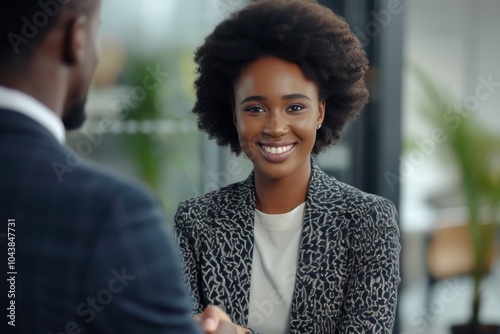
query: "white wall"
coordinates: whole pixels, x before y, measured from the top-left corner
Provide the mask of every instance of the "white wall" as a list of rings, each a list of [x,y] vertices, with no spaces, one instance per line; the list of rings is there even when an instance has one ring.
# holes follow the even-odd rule
[[[200,45],[207,34],[212,31],[215,25],[236,9],[243,7],[250,0],[112,0],[105,0],[103,4],[103,17],[107,18],[103,25],[103,33],[108,34],[121,39],[128,49],[139,51],[152,52],[165,49],[167,47],[191,47]]]
[[[500,134],[500,0],[406,0],[406,21],[404,58],[407,64],[413,61],[431,75],[435,82],[449,91],[455,102],[469,104],[473,101],[480,102],[478,110],[473,113],[490,131]],[[457,186],[459,181],[459,174],[442,162],[442,147],[446,144],[436,144],[435,151],[424,152],[425,159],[411,159],[408,151],[402,159],[413,167],[413,171],[402,178],[402,227],[412,230],[426,230],[432,227],[432,210],[425,202],[429,195],[449,190]],[[433,129],[419,116],[419,106],[422,96],[417,83],[407,69],[403,77],[404,86],[403,93],[403,133],[406,138],[430,138]],[[492,80],[494,84],[490,88],[494,92],[489,92],[483,87],[479,89],[479,94],[491,93],[487,98],[475,99],[477,87],[484,81]]]

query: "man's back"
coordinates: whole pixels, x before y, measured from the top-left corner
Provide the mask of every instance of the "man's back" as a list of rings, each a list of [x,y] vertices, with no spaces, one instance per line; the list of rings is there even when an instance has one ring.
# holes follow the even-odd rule
[[[119,178],[89,163],[81,161],[77,156],[64,149],[48,131],[33,120],[16,112],[0,109],[0,218],[4,227],[0,234],[2,261],[1,283],[2,303],[1,307],[10,317],[4,318],[0,327],[7,329],[0,332],[38,333],[199,333],[190,317],[177,258],[177,252],[171,242],[161,210],[153,197],[140,186],[132,181]]]

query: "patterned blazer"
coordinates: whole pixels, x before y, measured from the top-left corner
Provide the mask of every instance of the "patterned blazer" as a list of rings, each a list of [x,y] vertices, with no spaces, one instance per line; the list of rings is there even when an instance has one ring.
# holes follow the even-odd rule
[[[296,278],[291,310],[290,334],[318,333],[392,333],[397,299],[397,289],[400,282],[399,265],[400,244],[396,210],[391,202],[383,198],[362,192],[323,173],[313,161],[311,178],[308,190]],[[183,256],[185,277],[193,298],[193,313],[199,313],[209,304],[221,306],[240,325],[246,326],[248,322],[249,306],[249,296],[252,268],[254,215],[255,207],[254,177],[253,172],[246,180],[180,203],[175,219],[175,233]],[[272,319],[272,311],[262,316]]]
[[[0,333],[72,333],[89,334],[93,333],[202,334],[192,320],[176,244],[169,234],[161,207],[149,191],[138,183],[76,158],[76,154],[64,148],[48,130],[30,118],[17,112],[0,108],[0,248],[2,268],[0,275],[0,308],[4,311],[15,301],[15,327],[8,324],[11,319],[2,315]],[[12,268],[17,274],[14,285],[7,284],[7,253],[12,253],[15,263]],[[8,230],[8,219],[15,219],[13,230]],[[7,292],[15,289],[9,298]]]

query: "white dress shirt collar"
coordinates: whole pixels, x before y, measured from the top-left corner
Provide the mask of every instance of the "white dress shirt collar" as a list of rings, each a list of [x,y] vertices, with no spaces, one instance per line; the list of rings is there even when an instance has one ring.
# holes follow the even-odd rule
[[[64,126],[60,118],[55,113],[42,103],[31,96],[20,91],[7,88],[3,86],[0,86],[0,108],[3,108],[18,112],[34,120],[46,128],[51,133],[52,133],[62,145],[65,141],[65,131]]]

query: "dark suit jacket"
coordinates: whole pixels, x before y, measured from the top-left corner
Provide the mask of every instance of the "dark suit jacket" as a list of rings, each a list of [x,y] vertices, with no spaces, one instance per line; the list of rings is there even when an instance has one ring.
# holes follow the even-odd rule
[[[71,157],[72,153],[61,146],[47,130],[33,120],[19,113],[0,109],[0,234],[8,234],[8,219],[15,219],[15,229],[9,231],[15,235],[15,263],[13,268],[18,275],[7,275],[8,240],[5,235],[0,239],[1,259],[0,285],[2,318],[0,328],[1,333],[173,333],[200,333],[191,319],[176,247],[169,235],[160,206],[147,190],[133,181],[119,177],[94,165]],[[15,327],[8,325],[7,308],[11,301],[15,301]],[[15,277],[15,285],[6,284],[9,277]],[[7,298],[7,290],[14,291],[15,298]]]
[[[396,210],[391,202],[383,198],[363,192],[325,175],[313,161],[312,173],[307,195],[302,236],[299,252],[299,260],[291,309],[290,332],[296,334],[313,333],[317,334],[336,333],[391,333],[393,327],[397,297],[397,289],[400,282],[399,269],[399,234],[396,222]],[[193,296],[193,312],[198,314],[206,305],[213,304],[223,307],[236,323],[247,325],[253,250],[253,233],[255,205],[254,177],[252,173],[248,179],[181,203],[177,211],[175,231],[183,256],[185,268],[185,278]],[[271,306],[263,307],[261,316],[272,321]]]

